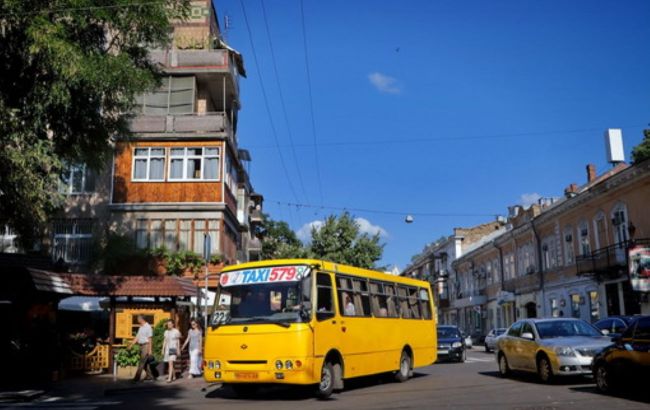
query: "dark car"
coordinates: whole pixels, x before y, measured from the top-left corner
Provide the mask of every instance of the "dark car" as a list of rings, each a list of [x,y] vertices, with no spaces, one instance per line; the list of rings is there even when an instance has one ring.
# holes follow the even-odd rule
[[[625,331],[634,318],[633,316],[610,316],[610,317],[602,319],[592,324],[599,329],[604,334],[612,337],[619,336]]]
[[[445,326],[437,326],[438,350],[438,356],[439,360],[451,360],[460,362],[464,362],[466,358],[466,348],[464,339],[456,326],[445,325]]]
[[[647,377],[650,372],[650,316],[636,316],[621,336],[613,338],[613,344],[596,355],[593,362],[593,372],[598,390],[604,393],[610,393],[625,385],[637,383],[647,383]]]

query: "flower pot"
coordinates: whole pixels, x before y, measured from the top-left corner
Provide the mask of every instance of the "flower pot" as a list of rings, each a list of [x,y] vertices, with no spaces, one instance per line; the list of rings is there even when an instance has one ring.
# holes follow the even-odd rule
[[[163,276],[167,274],[167,267],[165,259],[162,257],[152,257],[149,264],[150,271],[159,276]]]
[[[117,366],[117,372],[116,377],[119,379],[133,379],[137,370],[137,366],[127,366],[125,367]]]

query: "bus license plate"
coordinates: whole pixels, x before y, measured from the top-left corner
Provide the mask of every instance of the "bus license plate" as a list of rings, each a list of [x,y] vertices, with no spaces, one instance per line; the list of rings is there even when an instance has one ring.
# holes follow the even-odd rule
[[[447,350],[438,350],[438,354],[447,354],[450,352]]]
[[[257,380],[259,376],[257,372],[237,372],[234,374],[236,379],[249,380]]]

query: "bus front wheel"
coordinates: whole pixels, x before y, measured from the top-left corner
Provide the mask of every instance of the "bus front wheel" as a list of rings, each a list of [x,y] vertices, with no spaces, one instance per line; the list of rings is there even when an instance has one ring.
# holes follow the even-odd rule
[[[334,388],[334,370],[332,364],[326,361],[323,365],[321,372],[321,378],[317,388],[316,394],[318,398],[322,399],[326,399],[331,396]]]
[[[412,367],[410,355],[406,351],[402,351],[401,357],[399,362],[400,366],[395,376],[396,381],[400,382],[404,382],[408,380]]]

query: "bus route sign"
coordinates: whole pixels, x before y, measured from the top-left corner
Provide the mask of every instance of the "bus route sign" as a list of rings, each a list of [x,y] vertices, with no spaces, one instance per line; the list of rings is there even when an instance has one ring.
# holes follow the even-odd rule
[[[307,272],[308,267],[304,266],[281,266],[277,267],[265,267],[235,271],[223,272],[220,276],[220,286],[225,287],[240,285],[246,285],[266,283],[287,282],[292,282],[301,280]]]

